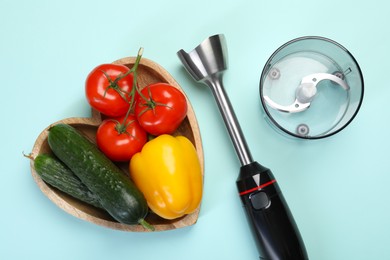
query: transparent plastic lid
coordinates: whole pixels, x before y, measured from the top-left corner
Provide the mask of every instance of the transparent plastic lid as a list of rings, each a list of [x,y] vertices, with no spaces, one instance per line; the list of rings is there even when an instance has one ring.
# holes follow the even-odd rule
[[[354,57],[341,45],[329,39],[318,37],[301,37],[288,42],[275,51],[266,63],[261,76],[260,85],[260,96],[262,105],[269,121],[278,129],[292,136],[308,139],[314,139],[323,138],[335,134],[347,126],[357,114],[363,99],[364,85],[361,71]]]

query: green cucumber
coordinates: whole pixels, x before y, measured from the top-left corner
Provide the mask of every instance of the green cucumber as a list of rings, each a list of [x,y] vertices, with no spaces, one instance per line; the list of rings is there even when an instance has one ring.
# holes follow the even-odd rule
[[[144,196],[130,179],[130,178],[99,150],[95,144],[94,144],[72,126],[65,124],[58,124],[53,126],[49,129],[48,140],[49,145],[56,156],[70,168],[87,187],[90,190],[98,197],[101,204],[114,219],[121,223],[132,225],[136,224],[140,224],[149,229],[153,230],[153,227],[147,223],[144,219],[148,213],[148,207]]]
[[[34,160],[34,168],[37,173],[45,182],[67,194],[73,197],[86,203],[94,206],[98,208],[103,208],[100,203],[96,195],[91,192],[71,170],[59,160],[53,156],[46,154],[39,154]]]

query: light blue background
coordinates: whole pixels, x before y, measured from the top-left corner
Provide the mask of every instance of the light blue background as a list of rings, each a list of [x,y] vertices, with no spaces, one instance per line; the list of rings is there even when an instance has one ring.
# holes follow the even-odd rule
[[[239,164],[210,91],[194,83],[183,70],[176,55],[178,49],[190,50],[208,36],[219,33],[225,33],[229,51],[229,69],[225,75],[225,86],[245,134],[254,158],[271,169],[276,176],[298,224],[311,259],[317,260],[376,259],[390,259],[389,152],[390,123],[388,109],[389,98],[390,22],[388,1],[335,1],[283,1],[221,1],[200,0],[192,1],[98,1],[0,0],[1,141],[0,238],[0,259],[168,259],[172,260],[193,259],[259,259],[235,187]],[[173,231],[153,233],[130,233],[112,230],[80,220],[62,211],[43,195],[31,177],[29,163],[21,154],[30,152],[35,140],[41,131],[50,124],[64,118],[89,116],[89,109],[84,97],[84,81],[89,71],[97,65],[135,54],[141,45],[145,48],[144,57],[154,60],[168,70],[184,89],[190,99],[197,116],[203,140],[205,160],[204,196],[198,223],[191,227]],[[316,35],[330,38],[342,44],[355,56],[361,67],[365,81],[365,98],[358,116],[345,130],[327,140],[311,141],[290,140],[275,132],[263,119],[258,96],[259,77],[264,63],[275,49],[291,39],[306,35]]]

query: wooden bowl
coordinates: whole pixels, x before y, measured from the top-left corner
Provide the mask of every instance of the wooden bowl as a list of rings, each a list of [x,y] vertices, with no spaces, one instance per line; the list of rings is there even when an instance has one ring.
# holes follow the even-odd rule
[[[43,193],[56,205],[68,213],[76,217],[95,224],[114,229],[126,231],[141,232],[149,231],[139,225],[128,225],[119,223],[110,216],[107,212],[89,205],[78,200],[45,183],[36,172],[33,165],[33,160],[31,160],[31,170],[33,178]],[[166,70],[159,65],[148,59],[142,58],[138,70],[138,83],[141,88],[152,83],[163,82],[167,83],[175,87],[184,93],[180,86]],[[191,105],[186,95],[188,105],[188,109],[187,116],[173,135],[182,135],[187,137],[194,144],[201,164],[202,176],[204,173],[204,164],[202,144],[199,129],[195,115]],[[174,220],[166,220],[150,212],[146,218],[150,224],[154,225],[156,231],[161,231],[179,228],[192,225],[196,223],[200,210],[199,208],[193,213]],[[54,124],[65,123],[71,125],[80,131],[92,140],[96,139],[96,131],[102,120],[102,115],[93,109],[91,118],[70,118],[58,121]],[[32,152],[33,159],[40,153],[52,153],[47,141],[49,125],[38,137],[34,145]],[[112,62],[115,64],[123,64],[131,68],[135,61],[135,57],[128,57]],[[128,175],[128,162],[126,163],[118,163],[118,166],[124,170]]]

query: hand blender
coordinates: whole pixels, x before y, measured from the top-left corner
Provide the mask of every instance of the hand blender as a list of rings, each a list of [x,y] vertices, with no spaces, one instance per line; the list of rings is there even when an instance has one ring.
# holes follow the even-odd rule
[[[227,50],[224,35],[219,34],[210,37],[205,40],[192,51],[188,53],[182,50],[177,53],[184,66],[191,76],[197,81],[205,84],[210,87],[214,96],[241,164],[239,175],[236,184],[237,184],[238,192],[246,212],[248,221],[256,242],[260,255],[260,259],[265,259],[274,260],[278,259],[295,260],[308,259],[304,245],[298,229],[291,213],[274,176],[270,170],[253,160],[247,144],[230,102],[222,84],[222,77],[223,73],[227,68]]]

